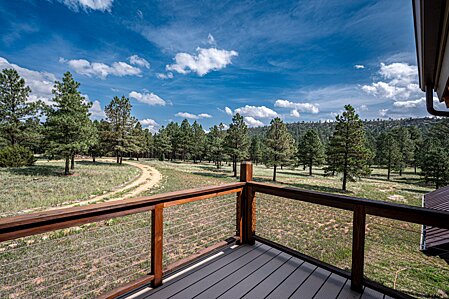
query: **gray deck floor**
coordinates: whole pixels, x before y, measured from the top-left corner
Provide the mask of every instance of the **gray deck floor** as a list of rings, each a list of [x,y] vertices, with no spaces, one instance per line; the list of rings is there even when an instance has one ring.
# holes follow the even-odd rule
[[[372,289],[365,288],[362,294],[350,290],[350,281],[336,274],[310,264],[288,254],[260,243],[253,246],[248,245],[228,247],[217,253],[169,276],[165,277],[163,286],[153,289],[147,288],[127,297],[139,299],[188,298],[202,298],[206,299],[217,298],[305,298],[360,298],[364,299],[373,298],[390,298]]]

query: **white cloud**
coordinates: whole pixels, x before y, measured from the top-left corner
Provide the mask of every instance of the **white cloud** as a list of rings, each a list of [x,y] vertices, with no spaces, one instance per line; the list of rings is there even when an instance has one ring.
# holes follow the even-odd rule
[[[167,72],[167,74],[161,73],[157,73],[156,75],[158,79],[172,79],[174,77],[172,72]]]
[[[298,111],[303,112],[309,112],[315,114],[319,113],[319,109],[317,105],[316,104],[308,103],[302,103],[287,101],[289,100],[277,99],[274,105],[275,107],[286,108],[291,108]]]
[[[397,101],[409,100],[411,98],[418,98],[422,96],[422,92],[419,87],[417,73],[418,75],[417,67],[406,63],[393,63],[389,64],[381,63],[380,66],[379,73],[384,81],[380,81],[374,82],[370,85],[364,85],[361,89],[368,94],[381,98],[391,99]]]
[[[211,118],[213,117],[209,114],[205,113],[198,114],[198,117],[201,118]]]
[[[114,0],[58,0],[63,3],[71,9],[77,12],[78,12],[80,8],[81,8],[85,10],[90,9],[94,10],[107,11],[111,11],[112,5]]]
[[[182,74],[186,74],[192,72],[196,72],[199,76],[203,76],[211,71],[216,71],[225,68],[227,65],[232,63],[232,57],[237,56],[239,54],[235,51],[220,50],[215,48],[211,48],[207,49],[203,48],[197,48],[198,55],[193,55],[186,53],[177,53],[174,58],[175,63],[170,65],[165,66],[167,71],[175,71]]]
[[[297,109],[293,109],[290,114],[290,116],[297,118],[301,117],[300,116],[300,114],[298,110]]]
[[[150,92],[151,93],[141,93],[134,91],[129,92],[129,97],[135,99],[140,102],[153,106],[154,105],[159,105],[164,106],[166,105],[166,101],[155,94]]]
[[[130,63],[130,64],[139,66],[140,67],[144,67],[148,69],[150,68],[150,64],[146,59],[142,58],[137,55],[133,55],[128,58]]]
[[[92,119],[101,119],[106,117],[105,113],[101,106],[101,104],[98,100],[94,100],[96,101],[92,102],[92,106],[89,110]]]
[[[244,117],[244,122],[250,127],[257,127],[264,126],[264,123],[250,116],[246,116],[248,117]]]
[[[232,110],[228,107],[225,107],[225,112],[227,115],[232,116],[233,114]]]
[[[151,119],[142,119],[144,120],[139,120],[142,126],[148,128],[151,133],[156,133],[158,130],[160,126],[155,120]]]
[[[207,118],[211,118],[213,117],[209,114],[203,113],[198,114],[198,115],[186,112],[179,112],[174,115],[176,116],[189,119],[196,119]]]
[[[361,111],[368,111],[369,109],[367,105],[364,104],[360,106],[359,109]]]
[[[388,113],[389,109],[380,109],[379,111],[379,115],[382,117],[386,117],[387,113]]]
[[[29,101],[35,101],[40,100],[49,105],[53,104],[52,100],[52,91],[54,83],[57,79],[54,74],[47,72],[42,72],[36,71],[21,67],[15,64],[9,62],[4,58],[0,56],[0,69],[11,68],[15,69],[21,77],[23,77],[26,83],[32,90],[29,97]]]
[[[357,69],[364,69],[365,67],[366,66],[359,64],[354,65],[354,68]]]
[[[99,78],[104,79],[109,75],[113,75],[121,77],[124,76],[139,76],[141,73],[141,69],[130,65],[124,62],[114,62],[111,66],[103,63],[93,62],[92,63],[85,59],[81,59],[67,60],[61,57],[59,60],[60,63],[64,63],[70,66],[76,73],[90,77],[94,76]]]
[[[238,108],[234,110],[234,113],[238,113],[243,116],[249,117],[266,118],[273,118],[279,116],[276,112],[271,109],[266,107],[267,106],[251,106],[247,105],[244,107]]]

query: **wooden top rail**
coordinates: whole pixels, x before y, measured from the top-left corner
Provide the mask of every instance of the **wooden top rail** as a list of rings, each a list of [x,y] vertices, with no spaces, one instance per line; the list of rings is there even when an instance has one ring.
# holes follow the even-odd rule
[[[83,206],[58,209],[5,218],[0,218],[0,242],[55,230],[122,216],[153,210],[155,205],[164,203],[164,207],[223,195],[233,193],[241,192],[245,184],[244,182],[237,182],[218,186],[203,187],[166,193],[155,195],[101,203]]]
[[[247,184],[256,192],[292,199],[341,209],[354,211],[356,206],[364,206],[366,214],[392,219],[414,223],[428,225],[446,229],[449,229],[449,212],[427,209],[428,208],[417,207],[374,200],[352,197],[348,196],[311,191],[290,187],[284,187],[271,184],[255,182],[252,181]]]

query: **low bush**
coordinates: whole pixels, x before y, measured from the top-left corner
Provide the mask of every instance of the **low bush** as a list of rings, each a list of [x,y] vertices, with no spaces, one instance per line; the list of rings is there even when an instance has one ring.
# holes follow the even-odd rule
[[[0,149],[0,167],[13,167],[30,166],[34,164],[36,160],[33,154],[33,152],[26,148],[18,145],[8,146]]]

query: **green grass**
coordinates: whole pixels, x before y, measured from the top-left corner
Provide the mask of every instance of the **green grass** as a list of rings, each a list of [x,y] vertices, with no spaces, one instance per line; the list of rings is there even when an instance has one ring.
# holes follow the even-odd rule
[[[16,168],[0,168],[0,180],[2,183],[2,191],[0,194],[0,217],[21,212],[29,212],[76,202],[86,200],[93,196],[102,194],[115,188],[135,178],[141,171],[137,168],[126,164],[118,165],[114,163],[99,162],[95,163],[84,161],[77,162],[74,175],[66,176],[62,175],[64,170],[62,161],[38,161],[35,166]]]

